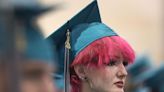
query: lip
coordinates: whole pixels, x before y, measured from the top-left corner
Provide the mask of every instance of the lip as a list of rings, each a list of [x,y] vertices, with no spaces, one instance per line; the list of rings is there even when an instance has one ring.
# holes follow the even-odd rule
[[[122,81],[118,81],[113,84],[115,85],[119,88],[124,88],[124,82]]]

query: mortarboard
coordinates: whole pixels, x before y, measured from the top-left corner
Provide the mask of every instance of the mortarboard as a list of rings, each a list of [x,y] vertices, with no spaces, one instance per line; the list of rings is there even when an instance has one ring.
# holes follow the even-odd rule
[[[151,71],[146,74],[146,73],[142,75],[142,80],[144,80],[145,85],[150,87],[154,89],[155,88],[159,89],[163,88],[164,82],[163,77],[164,79],[164,65],[161,65],[161,67],[153,71]]]
[[[24,39],[25,43],[23,44],[25,44],[23,49],[24,49],[23,53],[24,57],[28,59],[37,60],[43,62],[49,63],[53,63],[54,59],[54,55],[52,50],[53,50],[51,46],[49,41],[44,39],[44,38],[41,32],[40,31],[40,30],[33,29],[32,26],[30,29],[30,26],[27,26],[27,29],[21,34],[24,35]]]
[[[22,53],[24,57],[31,60],[35,60],[48,63],[53,63],[54,59],[54,52],[53,54],[52,49],[49,41],[44,39],[44,37],[37,25],[33,19],[34,19],[39,15],[43,13],[48,11],[54,7],[46,7],[40,4],[38,0],[30,0],[26,1],[18,0],[14,0],[9,2],[9,4],[14,8],[13,10],[15,17],[15,18],[19,18],[16,20],[19,21],[23,22],[21,26],[24,28],[17,33],[19,38],[15,40],[23,41],[17,44],[20,45],[22,45],[22,43],[24,47],[22,47]],[[19,48],[21,49],[21,47]]]
[[[23,30],[16,30],[15,32],[15,36],[13,40],[12,40],[15,45],[15,51],[19,51],[17,52],[20,53],[23,58],[30,60],[34,60],[43,62],[43,61],[47,63],[53,63],[54,59],[54,55],[51,43],[49,42],[51,41],[45,40],[45,39],[43,35],[37,27],[32,24],[27,22],[23,26]],[[0,33],[0,55],[6,55],[8,52],[9,49],[10,51],[12,47],[8,45],[10,45],[11,44],[9,40],[11,40],[9,36],[12,35],[12,31],[11,33],[6,30],[2,29],[2,27],[1,26]]]
[[[40,1],[38,0],[4,0],[0,2],[0,9],[3,14],[4,12],[2,11],[10,11],[8,12],[12,11],[12,13],[10,14],[12,14],[18,18],[22,18],[27,20],[31,18],[31,17],[35,17],[41,15],[39,14],[43,14],[43,13],[51,10],[58,7],[54,6],[49,6],[41,5]]]
[[[15,9],[14,13],[17,18],[18,16],[18,19],[17,20],[22,22],[22,24],[23,30],[20,30],[20,32],[18,32],[18,36],[22,37],[23,39],[19,38],[23,41],[21,42],[26,42],[23,44],[25,44],[23,48],[24,49],[22,54],[23,54],[24,57],[29,59],[53,63],[54,59],[54,55],[49,41],[44,39],[44,37],[37,25],[34,21],[33,19],[38,15],[39,15],[44,12],[49,10],[49,8],[46,8],[40,5],[37,0],[30,0],[32,1],[27,1],[30,3],[24,5],[24,3],[16,5],[15,4]],[[35,4],[28,5],[28,4],[33,3]]]
[[[152,68],[151,63],[151,61],[149,57],[147,56],[149,55],[141,55],[137,57],[134,64],[128,66],[127,71],[128,71],[128,75],[129,75],[132,82],[136,82],[136,80],[138,77],[139,75],[140,77],[140,73],[141,74]]]
[[[163,77],[164,79],[164,72],[163,74],[164,70],[164,65],[160,65],[162,66],[157,69],[154,69],[154,68],[140,74],[136,79],[136,83],[140,84],[141,83],[145,84],[143,85],[147,87],[149,87],[152,91],[153,89],[153,92],[155,91],[162,92],[164,91],[163,86],[164,86],[164,82]]]
[[[113,30],[105,25],[106,24],[101,23],[101,20],[97,3],[97,1],[95,0],[93,2],[86,7],[76,15],[72,18],[66,23],[62,26],[56,31],[47,38],[47,39],[52,41],[52,44],[54,44],[54,48],[55,48],[57,52],[58,62],[58,70],[56,74],[58,76],[60,75],[65,76],[57,79],[62,81],[64,77],[65,77],[65,92],[69,91],[66,86],[70,83],[68,82],[69,78],[69,65],[73,60],[76,55],[87,46],[94,41],[100,38],[108,36],[112,36],[117,35],[116,33],[112,31]]]
[[[0,29],[1,37],[0,44],[3,44],[0,46],[0,50],[2,49],[4,53],[7,52],[7,49],[11,49],[12,47],[7,43],[9,43],[8,40],[11,40],[13,47],[16,46],[12,49],[17,49],[13,51],[16,51],[18,48],[18,52],[20,52],[24,58],[42,61],[55,61],[53,60],[54,54],[53,56],[52,49],[50,43],[46,40],[44,39],[43,35],[33,19],[37,17],[39,15],[51,9],[53,7],[46,7],[40,4],[38,0],[30,0],[26,1],[22,0],[8,0],[10,1],[5,1],[0,3],[3,4],[0,8],[1,8],[0,11],[1,12],[3,16],[0,16],[1,17],[0,20]],[[9,15],[13,17],[11,18],[7,19],[1,19],[5,16],[5,12],[2,11],[7,11],[12,13],[8,13],[6,14],[11,14]],[[14,26],[12,26],[7,22],[9,21],[14,23]],[[8,26],[10,29],[10,30],[7,28]],[[12,9],[12,11],[8,10],[11,9]]]

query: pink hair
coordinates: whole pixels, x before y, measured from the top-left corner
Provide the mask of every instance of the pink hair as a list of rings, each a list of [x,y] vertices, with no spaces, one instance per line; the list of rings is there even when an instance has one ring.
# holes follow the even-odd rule
[[[91,66],[95,66],[100,67],[104,65],[105,64],[110,64],[108,63],[112,60],[117,60],[120,55],[122,55],[124,59],[124,61],[126,61],[130,63],[134,63],[133,62],[135,58],[135,55],[133,49],[131,47],[125,40],[118,36],[112,36],[110,37],[104,37],[93,42],[80,52],[75,58],[73,62],[70,67],[70,78],[72,89],[72,91],[70,92],[80,92],[81,88],[81,81],[76,74],[73,68],[73,66],[80,64],[86,65],[90,67]]]

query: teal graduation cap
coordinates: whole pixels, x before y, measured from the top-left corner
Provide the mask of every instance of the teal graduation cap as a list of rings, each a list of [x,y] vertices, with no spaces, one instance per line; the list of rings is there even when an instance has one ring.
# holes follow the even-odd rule
[[[152,92],[164,92],[164,87],[163,89],[164,85],[164,79],[163,81],[164,75],[164,65],[162,64],[159,68],[155,69],[155,68],[150,69],[147,71],[140,74],[140,77],[139,75],[137,79],[136,77],[136,83],[141,83],[139,84],[143,83],[144,85],[145,86],[149,88],[149,90],[150,88]]]
[[[138,56],[135,61],[135,63],[131,65],[127,68],[128,74],[129,78],[130,76],[129,80],[132,82],[137,83],[138,82],[137,79],[141,74],[147,71],[152,68],[152,66],[151,62],[152,62],[149,56],[145,54]]]
[[[51,45],[49,41],[45,39],[38,26],[35,21],[35,18],[41,14],[46,12],[50,10],[53,7],[45,7],[39,4],[40,3],[36,0],[32,0],[34,1],[26,1],[28,2],[27,6],[26,4],[24,5],[25,2],[23,0],[22,4],[15,5],[14,10],[15,19],[18,21],[22,22],[22,24],[20,25],[23,29],[18,32],[18,35],[23,38],[20,38],[23,43],[24,41],[24,45],[25,44],[22,51],[22,57],[23,55],[25,59],[26,58],[35,61],[43,62],[48,63],[53,63],[54,61],[54,53],[53,53]]]
[[[49,41],[45,40],[42,34],[39,30],[31,29],[30,30],[30,26],[27,26],[27,29],[24,31],[23,32],[24,40],[25,44],[24,46],[23,55],[24,57],[30,60],[34,60],[33,63],[36,59],[37,63],[39,60],[39,62],[43,62],[47,63],[54,64],[53,61],[54,63],[54,55],[52,51],[53,50]]]
[[[65,92],[69,91],[68,90],[67,88],[69,84],[69,63],[70,65],[78,53],[84,49],[87,46],[94,41],[103,37],[117,35],[113,30],[105,25],[106,24],[101,23],[101,19],[98,6],[96,0],[95,0],[92,2],[71,19],[48,37],[47,39],[52,41],[53,45],[54,43],[54,48],[55,48],[57,52],[58,62],[58,70],[56,74],[54,74],[58,76],[61,75],[61,77],[56,79],[63,81],[62,77],[63,78],[65,79],[65,82],[63,82],[63,88],[65,85]],[[56,83],[57,85],[59,84],[57,83]]]
[[[43,35],[35,22],[37,20],[33,20],[37,17],[41,14],[42,14],[48,11],[52,10],[53,7],[52,6],[48,7],[41,5],[38,0],[11,0],[7,2],[8,1],[4,0],[4,2],[1,2],[1,4],[6,3],[5,5],[1,7],[3,9],[0,11],[3,17],[7,15],[5,14],[11,14],[12,18],[10,19],[6,19],[2,20],[1,18],[0,21],[0,44],[3,44],[0,46],[0,50],[3,50],[3,54],[4,53],[8,52],[8,49],[11,49],[12,46],[9,46],[9,42],[13,43],[13,45],[17,45],[17,47],[12,49],[18,49],[18,53],[19,51],[23,57],[24,58],[30,59],[38,61],[50,62],[53,63],[54,59],[53,56],[54,58],[53,52],[51,47],[50,42],[44,39]],[[15,23],[14,26],[9,25],[8,22],[7,22],[3,20],[11,21],[11,22]],[[11,13],[7,13],[3,12],[1,11],[6,11],[5,10]],[[12,27],[9,31],[7,27]],[[10,5],[9,6],[5,6],[6,5]],[[16,35],[16,36],[13,35],[17,34]],[[10,31],[12,32],[7,32]],[[17,26],[16,24],[17,22]],[[15,29],[17,30],[14,30]],[[14,36],[11,36],[12,35]]]
[[[164,87],[163,89],[164,85],[164,79],[163,81],[164,75],[164,65],[162,64],[159,68],[154,71],[151,71],[146,73],[141,76],[141,80],[143,80],[145,85],[148,87],[150,87],[152,90],[153,92],[157,91],[155,92],[164,92]]]

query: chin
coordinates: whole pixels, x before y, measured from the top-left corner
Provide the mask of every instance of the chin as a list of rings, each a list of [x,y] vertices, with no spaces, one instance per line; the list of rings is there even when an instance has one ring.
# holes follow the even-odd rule
[[[124,92],[124,90],[122,89],[118,89],[111,91],[112,92]]]
[[[109,90],[107,91],[103,91],[106,92],[124,92],[124,90],[119,88],[115,89]]]

